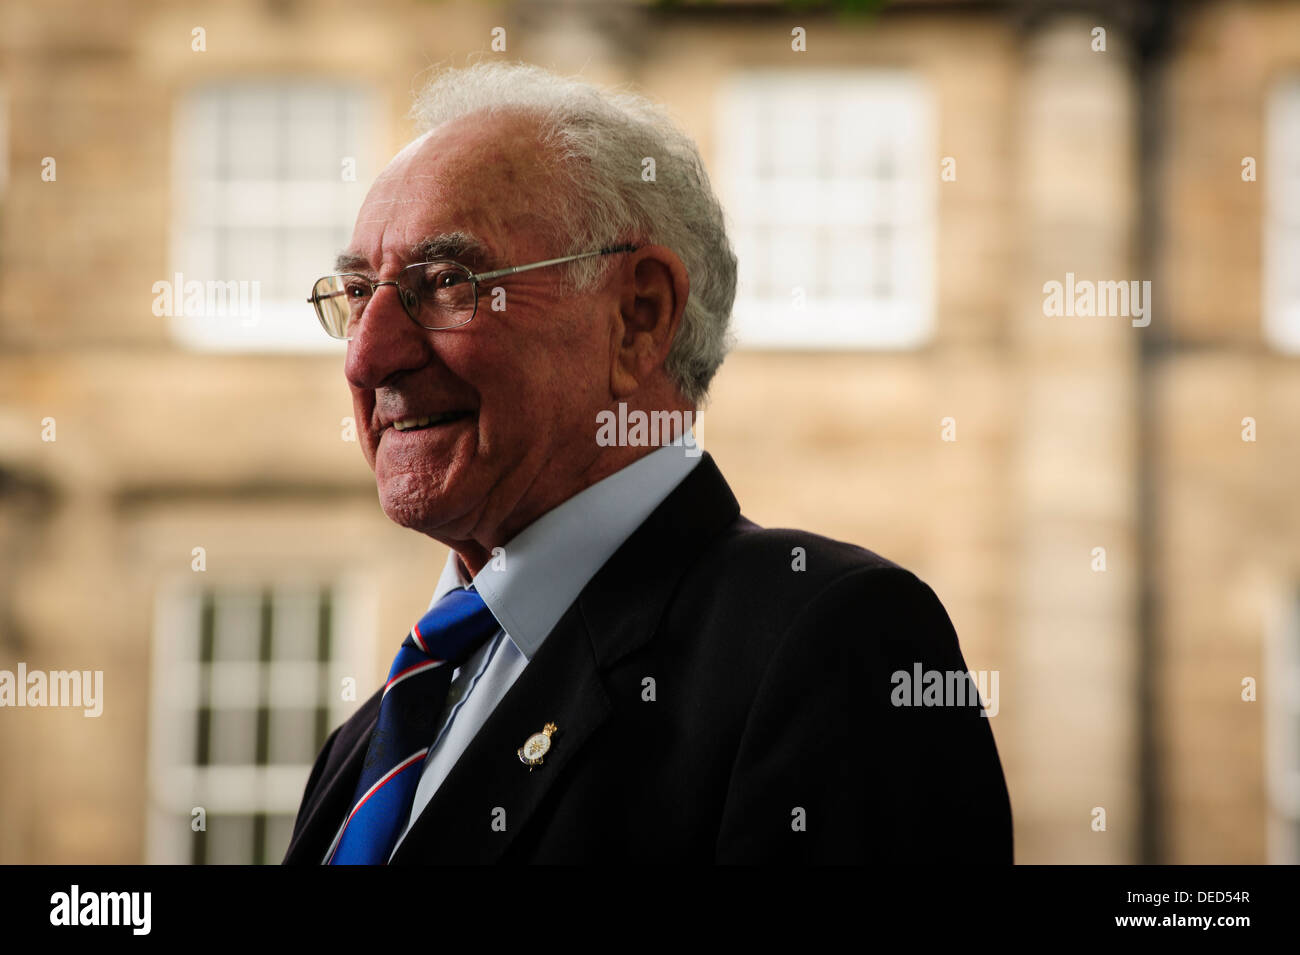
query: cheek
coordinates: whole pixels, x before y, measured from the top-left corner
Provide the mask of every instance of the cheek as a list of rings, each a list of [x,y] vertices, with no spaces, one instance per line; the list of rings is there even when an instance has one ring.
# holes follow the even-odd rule
[[[367,400],[366,396],[353,390],[352,398],[354,427],[357,440],[361,447],[363,456],[373,471],[375,465],[374,442],[375,436],[371,433],[372,409],[372,403]]]
[[[562,308],[530,309],[527,320],[482,310],[486,297],[480,302],[480,318],[496,319],[475,330],[476,334],[440,349],[440,359],[451,374],[478,393],[484,451],[550,443],[558,431],[569,432],[586,424],[587,410],[604,405],[608,397],[609,340],[607,327],[601,326],[595,315],[566,314]],[[524,316],[522,295],[510,300]]]

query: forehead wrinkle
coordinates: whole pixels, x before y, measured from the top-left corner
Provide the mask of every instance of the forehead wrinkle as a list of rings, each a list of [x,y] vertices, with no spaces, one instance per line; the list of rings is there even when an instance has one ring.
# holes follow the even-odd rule
[[[451,207],[442,209],[454,221],[467,218],[488,225],[490,233],[518,231],[523,219],[530,221],[540,217],[530,214],[503,217],[501,209],[465,203],[464,187],[467,182],[486,192],[486,184],[496,181],[497,187],[516,191],[527,183],[526,193],[546,188],[548,183],[533,176],[530,163],[523,163],[510,151],[511,123],[484,137],[475,137],[468,148],[443,148],[430,131],[405,147],[380,176],[363,206],[365,214],[357,219],[356,226],[396,226],[407,209],[427,207],[431,213],[450,189]],[[462,229],[427,235],[403,253],[402,263],[445,258],[455,259],[478,271],[494,262],[499,251],[483,237]],[[368,257],[350,250],[338,256],[336,271],[376,272]],[[378,268],[386,255],[381,238]]]

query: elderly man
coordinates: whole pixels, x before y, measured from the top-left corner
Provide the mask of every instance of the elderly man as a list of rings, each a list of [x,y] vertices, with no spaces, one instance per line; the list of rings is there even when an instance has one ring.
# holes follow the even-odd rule
[[[932,591],[912,574],[869,551],[800,531],[765,530],[746,520],[712,458],[697,447],[688,426],[726,352],[736,269],[719,207],[695,146],[652,104],[524,66],[483,65],[439,75],[416,102],[426,132],[399,153],[370,190],[336,274],[317,281],[311,297],[326,332],[348,341],[345,368],[362,443],[387,517],[452,549],[429,609],[402,642],[385,685],[329,737],[309,778],[286,863],[360,864],[506,861],[927,862],[1011,861],[1011,812],[997,752],[948,617]],[[946,693],[903,692],[899,680],[937,672]]]

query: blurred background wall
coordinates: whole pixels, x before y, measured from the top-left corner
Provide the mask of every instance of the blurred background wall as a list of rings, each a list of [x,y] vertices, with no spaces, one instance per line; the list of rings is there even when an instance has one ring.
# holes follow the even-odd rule
[[[0,863],[278,862],[318,743],[381,679],[397,641],[428,602],[446,551],[387,522],[352,432],[339,344],[325,340],[304,297],[344,244],[369,181],[414,131],[405,114],[425,69],[487,57],[515,59],[634,88],[667,105],[699,143],[725,206],[742,273],[735,317],[741,345],[720,371],[699,432],[753,520],[850,539],[915,570],[945,601],[972,669],[998,673],[994,729],[1011,789],[1020,862],[1300,862],[1300,3],[933,3],[851,4],[560,2],[9,0],[0,50],[0,670],[103,670],[102,716],[70,708],[0,707]],[[1047,315],[1045,284],[1150,281],[1148,324],[1138,315]]]

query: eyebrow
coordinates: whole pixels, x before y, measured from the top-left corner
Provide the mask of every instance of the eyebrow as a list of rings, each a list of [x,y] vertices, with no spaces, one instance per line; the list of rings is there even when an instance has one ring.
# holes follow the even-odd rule
[[[404,261],[411,263],[441,259],[453,259],[472,268],[477,269],[488,261],[491,253],[486,243],[473,234],[463,231],[457,231],[427,236],[410,247],[404,257]],[[353,252],[343,252],[336,258],[335,272],[359,272],[370,273],[374,271],[367,257]]]

